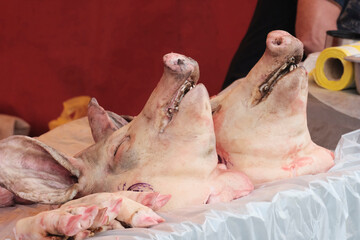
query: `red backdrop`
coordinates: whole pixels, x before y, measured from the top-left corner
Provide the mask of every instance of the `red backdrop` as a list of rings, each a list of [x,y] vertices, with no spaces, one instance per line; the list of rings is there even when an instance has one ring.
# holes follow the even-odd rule
[[[0,113],[19,116],[29,122],[32,127],[31,136],[38,135],[48,130],[47,125],[49,121],[58,117],[62,110],[62,102],[75,96],[86,95],[96,97],[102,106],[117,113],[135,115],[139,113],[163,73],[162,56],[169,52],[178,52],[191,57],[198,61],[201,73],[200,82],[204,83],[212,96],[219,91],[231,59],[247,29],[256,4],[256,0],[232,0],[226,1],[204,0],[189,1],[169,0],[163,1],[141,0],[119,0],[115,1],[85,0],[70,1],[56,0],[49,1],[43,0],[0,0]]]

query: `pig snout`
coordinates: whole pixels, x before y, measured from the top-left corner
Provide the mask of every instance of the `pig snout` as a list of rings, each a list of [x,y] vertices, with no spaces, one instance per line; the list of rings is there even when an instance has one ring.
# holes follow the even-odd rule
[[[163,59],[164,65],[170,69],[175,72],[192,71],[193,71],[194,67],[193,64],[188,64],[191,63],[191,60],[180,54],[174,53],[170,53],[165,55],[164,55]]]
[[[199,78],[199,70],[198,63],[194,60],[190,58],[180,54],[174,53],[165,54],[163,58],[164,66],[169,69],[173,72],[179,74],[190,74],[190,77],[192,81],[196,82]]]
[[[290,56],[294,56],[295,58],[296,63],[300,62],[302,58],[303,52],[303,46],[302,42],[290,34],[284,31],[278,30],[277,31],[273,31],[268,34],[266,42],[266,52],[272,56],[273,57],[283,56],[285,57]]]

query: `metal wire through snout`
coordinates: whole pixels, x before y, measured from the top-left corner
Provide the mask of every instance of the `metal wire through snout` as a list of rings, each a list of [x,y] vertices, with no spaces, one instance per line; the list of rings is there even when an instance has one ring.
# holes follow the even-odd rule
[[[290,60],[277,70],[269,79],[259,86],[259,90],[262,96],[262,98],[269,93],[272,88],[277,81],[279,79],[283,76],[290,72],[294,70],[298,67],[296,63],[295,57],[291,57]]]
[[[174,100],[173,106],[168,108],[167,111],[167,116],[171,118],[174,113],[178,111],[180,102],[187,92],[191,90],[191,89],[195,87],[195,83],[189,80],[186,80],[183,85],[182,85],[177,93],[177,94]]]

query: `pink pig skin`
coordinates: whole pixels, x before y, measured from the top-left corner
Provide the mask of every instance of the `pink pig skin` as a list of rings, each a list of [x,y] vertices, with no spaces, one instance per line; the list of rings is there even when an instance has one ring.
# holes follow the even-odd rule
[[[9,206],[14,204],[14,194],[6,189],[0,187],[0,207],[4,207]]]
[[[67,209],[90,204],[94,204],[100,208],[107,208],[106,216],[107,215],[111,221],[111,219],[116,219],[125,223],[133,227],[146,227],[150,226],[155,225],[164,221],[164,219],[159,216],[150,208],[142,204],[141,203],[146,199],[152,198],[155,202],[158,197],[159,197],[159,193],[143,193],[135,192],[128,194],[128,191],[118,191],[120,192],[106,193],[97,193],[93,194],[77,199],[68,202],[61,206],[62,209]],[[109,205],[114,205],[113,203],[119,200],[122,200],[122,208],[119,210],[110,208]],[[134,200],[130,199],[134,197]],[[156,204],[152,205],[155,207]]]
[[[235,82],[217,96],[211,98],[218,153],[229,168],[239,170],[249,176],[253,183],[257,184],[280,179],[307,174],[314,174],[327,171],[334,164],[333,155],[330,151],[317,145],[312,142],[307,126],[306,115],[307,93],[307,73],[303,67],[299,67],[283,76],[270,87],[269,94],[262,95],[260,89],[265,80],[269,78],[285,64],[293,59],[296,64],[302,59],[303,45],[298,39],[283,31],[274,31],[269,33],[266,42],[267,47],[263,56],[246,77]]]
[[[74,236],[79,233],[83,230],[91,227],[92,224],[99,211],[99,209],[95,206],[83,206],[69,210],[57,209],[55,210],[42,212],[35,216],[22,219],[17,222],[14,230],[15,238],[18,240],[53,239],[51,235],[64,236]],[[61,239],[60,237],[57,239]]]
[[[176,53],[171,53],[164,56],[164,73],[141,112],[128,124],[123,123],[100,107],[95,98],[90,102],[88,116],[95,144],[72,157],[63,154],[35,139],[19,136],[6,139],[0,143],[0,182],[8,189],[22,198],[36,202],[55,204],[99,192],[113,192],[125,190],[158,192],[172,197],[169,201],[166,197],[162,197],[162,202],[168,202],[164,207],[159,199],[157,207],[166,210],[210,202],[227,201],[247,195],[253,190],[253,185],[244,174],[219,167],[218,162],[214,129],[210,101],[206,88],[201,84],[189,90],[199,80],[199,68],[197,62],[192,59]],[[23,177],[18,179],[19,171]],[[182,92],[188,92],[184,97]]]
[[[17,240],[60,239],[64,239],[67,237],[73,237],[76,239],[83,239],[97,232],[113,229],[123,228],[119,220],[129,226],[136,227],[148,227],[162,222],[165,220],[155,213],[152,209],[141,204],[141,202],[158,202],[161,198],[162,204],[165,204],[162,198],[170,199],[158,193],[149,193],[129,192],[124,191],[112,193],[98,193],[89,195],[85,197],[70,201],[63,205],[59,208],[54,210],[41,212],[38,215],[22,219],[17,222],[14,231]]]

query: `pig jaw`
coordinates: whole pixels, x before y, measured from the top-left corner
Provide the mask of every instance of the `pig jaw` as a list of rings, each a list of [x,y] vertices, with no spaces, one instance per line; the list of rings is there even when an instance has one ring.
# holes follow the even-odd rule
[[[159,178],[160,183],[156,184],[161,187],[164,192],[168,192],[173,196],[171,201],[165,206],[165,210],[182,207],[192,204],[199,203],[227,202],[246,195],[253,190],[253,186],[248,177],[241,173],[228,170],[226,167],[221,168],[217,163],[218,161],[215,149],[215,136],[214,132],[209,98],[205,87],[200,83],[186,95],[180,105],[179,111],[163,133],[159,134],[162,139],[164,144],[170,142],[173,144],[165,149],[169,155],[163,164],[166,166],[166,161],[171,161],[171,165],[167,165],[167,169],[162,169],[159,175],[168,178],[165,182],[163,178]],[[180,184],[179,177],[182,179]],[[175,190],[173,186],[177,186]]]
[[[217,138],[217,150],[219,154],[230,169],[237,169],[243,171],[256,184],[271,181],[277,179],[287,178],[307,174],[313,174],[327,171],[333,164],[333,157],[330,151],[316,145],[312,142],[308,131],[306,119],[307,85],[306,71],[300,68],[289,74],[279,81],[276,87],[266,100],[255,106],[248,105],[245,99],[241,104],[234,104],[231,102],[225,102],[220,110],[214,116],[215,131]]]
[[[200,84],[186,94],[179,105],[179,111],[174,115],[172,119],[163,131],[156,129],[149,130],[147,119],[142,117],[138,117],[131,122],[133,125],[132,129],[136,130],[136,139],[132,149],[142,156],[142,168],[136,170],[137,181],[144,182],[153,186],[153,190],[163,193],[171,194],[172,198],[163,210],[178,208],[197,203],[197,204],[206,203],[210,190],[211,185],[208,180],[217,163],[217,157],[215,147],[215,141],[209,97],[204,85]],[[129,176],[134,174],[134,171]]]
[[[256,185],[281,179],[285,179],[310,174],[316,174],[328,171],[334,164],[334,156],[332,152],[326,149],[312,143],[307,145],[303,150],[299,150],[302,146],[298,148],[296,146],[292,149],[288,149],[286,155],[290,156],[286,159],[280,156],[276,158],[273,156],[267,157],[256,155],[256,153],[252,155],[249,154],[227,153],[230,160],[229,168],[239,170],[245,173],[251,180],[254,185]],[[271,154],[276,156],[276,152]],[[270,165],[269,161],[271,161],[274,160]],[[237,160],[241,158],[241,162]],[[256,151],[255,149],[250,151]],[[276,161],[280,159],[283,160]],[[278,152],[280,151],[274,150]]]

